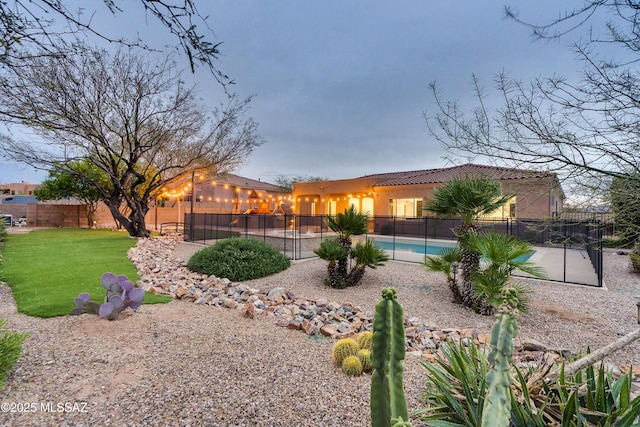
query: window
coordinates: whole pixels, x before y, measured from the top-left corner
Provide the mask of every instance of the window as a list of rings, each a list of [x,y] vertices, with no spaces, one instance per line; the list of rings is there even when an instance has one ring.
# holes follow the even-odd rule
[[[365,213],[371,216],[375,215],[374,214],[374,202],[373,198],[367,197],[362,199],[361,204],[361,212]]]
[[[422,213],[423,199],[413,198],[407,198],[403,199],[389,199],[389,211],[390,215],[402,218],[408,218],[423,217]]]
[[[351,197],[353,198],[351,198],[349,199],[348,204],[349,207],[354,206],[355,206],[355,208],[356,212],[360,212],[360,199]]]
[[[336,214],[337,208],[337,202],[333,200],[331,200],[327,202],[327,214],[333,216],[337,215]]]

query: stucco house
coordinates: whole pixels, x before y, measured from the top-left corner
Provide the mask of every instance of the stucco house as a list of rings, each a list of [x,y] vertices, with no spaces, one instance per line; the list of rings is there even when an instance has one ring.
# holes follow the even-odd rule
[[[183,202],[183,209],[187,209],[191,202],[191,196],[194,195],[194,212],[222,213],[253,213],[257,214],[290,213],[291,195],[289,190],[273,184],[232,174],[213,176],[195,175],[193,179],[189,176],[175,182],[163,189],[160,199],[163,206],[174,207],[179,203]]]
[[[466,164],[453,167],[369,175],[351,179],[297,183],[293,187],[294,212],[303,215],[334,215],[353,204],[362,212],[367,212],[373,216],[393,216],[401,218],[415,218],[429,215],[422,207],[433,195],[434,188],[442,185],[452,178],[465,176],[474,177],[482,176],[498,180],[501,184],[503,194],[516,194],[502,210],[492,213],[488,218],[504,219],[508,218],[539,219],[554,217],[561,214],[565,196],[556,173],[545,172],[471,164]]]

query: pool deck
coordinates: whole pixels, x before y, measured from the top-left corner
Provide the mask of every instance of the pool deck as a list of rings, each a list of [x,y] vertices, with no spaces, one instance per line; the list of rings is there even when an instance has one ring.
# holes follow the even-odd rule
[[[598,279],[587,253],[583,250],[558,248],[534,246],[535,253],[531,257],[529,261],[544,268],[550,281],[572,283],[598,287]],[[400,250],[386,251],[392,260],[419,263],[423,262],[424,258],[424,254]],[[437,244],[449,244],[456,243],[453,241],[431,239],[427,242]],[[518,271],[513,276],[528,278],[534,277]],[[403,238],[396,241],[411,241],[411,239]],[[425,242],[421,238],[414,241]],[[376,236],[376,240],[380,238]]]
[[[581,284],[592,286],[598,286],[598,278],[586,251],[574,249],[567,249],[566,251],[562,248],[540,247],[533,247],[536,251],[529,260],[530,261],[544,268],[551,281],[556,281]],[[528,277],[524,273],[523,277]]]

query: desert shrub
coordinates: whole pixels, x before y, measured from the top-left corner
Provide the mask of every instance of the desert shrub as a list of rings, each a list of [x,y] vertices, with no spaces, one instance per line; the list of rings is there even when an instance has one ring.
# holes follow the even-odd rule
[[[7,234],[8,234],[6,230],[4,221],[0,221],[0,242],[3,242],[6,238]]]
[[[9,332],[4,329],[6,323],[6,319],[0,319],[0,390],[2,389],[9,373],[13,368],[15,364],[18,360],[22,352],[22,342],[27,338],[28,333]]]
[[[640,273],[640,240],[639,240],[634,244],[633,251],[629,254],[632,266],[634,272],[639,273]]]
[[[211,246],[197,252],[188,260],[187,268],[192,271],[222,278],[227,278],[232,281],[239,281],[260,278],[285,270],[290,266],[290,259],[271,246],[256,239],[231,238],[222,240]]]
[[[595,360],[588,366],[573,373],[566,373],[564,361],[556,365],[557,370],[551,370],[541,361],[537,369],[512,364],[501,372],[496,369],[496,357],[504,357],[496,352],[497,348],[492,345],[492,351],[488,355],[473,342],[456,344],[449,340],[434,363],[422,363],[428,372],[425,399],[427,407],[420,411],[425,425],[442,426],[469,426],[486,425],[483,421],[487,417],[499,425],[530,426],[534,427],[557,426],[637,426],[640,421],[640,397],[634,393],[632,383],[633,375],[630,371],[616,379],[611,371],[607,371],[604,364],[594,367]],[[491,398],[491,394],[496,390],[496,384],[500,384],[502,391],[501,399]],[[496,411],[506,416],[501,425],[496,422]],[[498,332],[492,335],[492,342],[506,338]],[[491,375],[492,369],[495,373],[493,384]],[[504,342],[511,346],[510,339]]]

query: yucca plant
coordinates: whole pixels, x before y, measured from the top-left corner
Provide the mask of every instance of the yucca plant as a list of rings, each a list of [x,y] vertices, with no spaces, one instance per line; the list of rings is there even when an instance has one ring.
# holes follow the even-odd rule
[[[640,395],[632,399],[631,386],[632,376],[630,372],[615,380],[611,372],[606,370],[603,363],[597,368],[590,366],[577,372],[573,375],[566,375],[562,368],[556,381],[552,386],[545,384],[544,391],[550,398],[545,412],[555,416],[555,422],[563,426],[640,426]]]
[[[551,355],[546,355],[536,368],[520,368],[512,364],[509,370],[511,378],[501,384],[510,384],[508,392],[511,403],[491,410],[509,410],[509,425],[527,427],[560,426],[564,427],[593,426],[640,426],[640,397],[632,391],[632,373],[628,372],[617,379],[602,364],[596,369],[593,364],[607,355],[640,337],[639,329],[600,349],[567,365],[563,362],[558,364]],[[420,412],[426,425],[440,427],[489,425],[482,422],[483,414],[489,420],[488,408],[498,400],[491,401],[491,392],[496,386],[490,386],[491,357],[477,347],[473,342],[466,344],[448,342],[435,363],[423,363],[428,372],[426,401],[428,406]],[[512,304],[516,302],[512,294]]]
[[[454,303],[462,303],[462,293],[458,285],[456,275],[456,271],[459,265],[461,257],[459,247],[456,246],[452,247],[445,247],[440,250],[437,256],[425,256],[424,266],[428,271],[441,272],[446,275],[448,285],[452,293]]]

